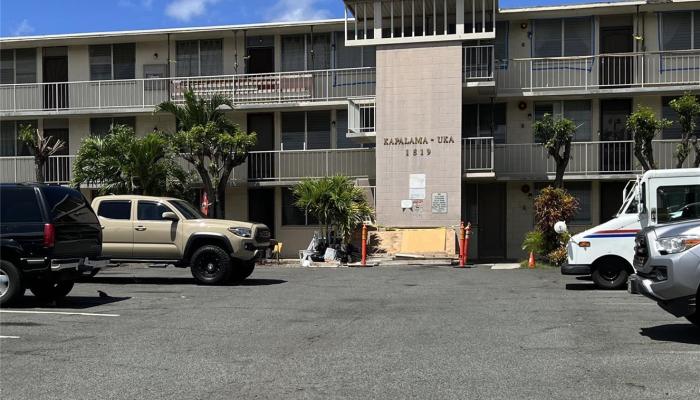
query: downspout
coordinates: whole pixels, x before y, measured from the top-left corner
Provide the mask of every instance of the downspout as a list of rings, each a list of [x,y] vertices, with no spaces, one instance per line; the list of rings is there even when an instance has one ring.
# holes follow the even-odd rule
[[[314,70],[315,69],[315,65],[314,63],[315,59],[314,48],[314,33],[313,26],[314,25],[310,26],[310,49],[309,51],[311,59],[311,66],[310,70]]]

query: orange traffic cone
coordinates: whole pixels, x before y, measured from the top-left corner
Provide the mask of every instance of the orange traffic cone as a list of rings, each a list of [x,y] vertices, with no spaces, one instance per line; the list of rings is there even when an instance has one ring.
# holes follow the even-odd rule
[[[534,269],[536,264],[535,262],[534,253],[530,251],[528,263],[528,267],[531,269]]]

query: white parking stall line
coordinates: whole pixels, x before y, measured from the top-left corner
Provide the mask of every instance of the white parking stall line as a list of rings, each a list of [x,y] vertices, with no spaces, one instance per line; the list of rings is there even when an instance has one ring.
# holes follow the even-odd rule
[[[0,335],[0,339],[18,339],[21,337],[17,336],[14,336]]]
[[[32,310],[0,310],[0,313],[30,314],[43,314],[66,315],[90,316],[101,317],[119,317],[119,314],[93,313],[74,312],[54,311]]]

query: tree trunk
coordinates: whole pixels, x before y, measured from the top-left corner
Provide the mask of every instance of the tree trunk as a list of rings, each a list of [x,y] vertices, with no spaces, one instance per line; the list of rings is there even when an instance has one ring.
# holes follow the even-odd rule
[[[225,219],[225,209],[226,187],[226,181],[223,181],[223,183],[220,182],[217,186],[215,195],[216,197],[214,207],[215,211],[214,214],[215,218],[221,219]]]
[[[693,165],[693,167],[698,168],[700,165],[700,144],[698,140],[694,139],[692,142],[693,147],[695,151],[695,159]]]
[[[40,183],[44,183],[45,181],[44,169],[45,161],[39,157],[35,157],[34,159],[35,163],[35,176],[36,182]]]
[[[683,135],[681,142],[678,147],[677,154],[677,161],[676,168],[682,168],[684,162],[688,156],[690,151],[689,136]]]
[[[634,152],[635,156],[640,163],[643,168],[644,172],[650,170],[650,168],[640,146],[635,145],[635,149]]]
[[[652,142],[650,139],[646,144],[644,148],[644,155],[650,169],[657,169],[654,159],[653,152]]]

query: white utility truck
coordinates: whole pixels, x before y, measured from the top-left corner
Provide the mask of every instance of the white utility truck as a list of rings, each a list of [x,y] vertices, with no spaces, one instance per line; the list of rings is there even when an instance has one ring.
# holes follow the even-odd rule
[[[700,169],[696,168],[682,169],[651,170],[627,184],[623,192],[623,204],[614,218],[602,224],[572,236],[567,246],[568,260],[561,268],[561,273],[565,275],[591,275],[593,281],[599,288],[612,289],[625,287],[629,275],[634,273],[633,264],[635,236],[641,229],[647,226],[700,218]],[[566,231],[566,225],[560,221],[554,229],[561,233]]]

